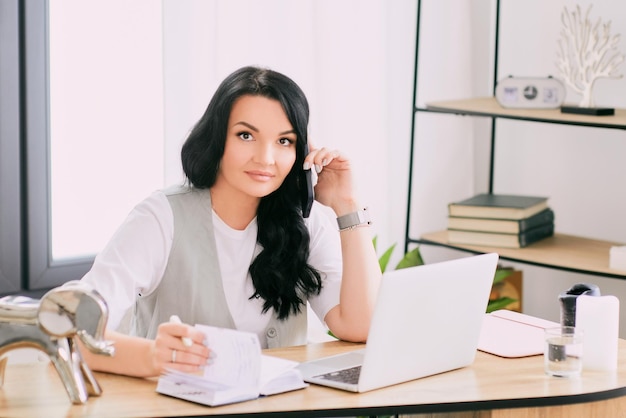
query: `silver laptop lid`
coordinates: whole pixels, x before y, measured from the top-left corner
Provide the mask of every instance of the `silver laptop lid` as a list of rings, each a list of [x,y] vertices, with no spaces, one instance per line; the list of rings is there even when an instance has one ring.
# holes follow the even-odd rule
[[[383,277],[371,326],[358,388],[361,392],[463,367],[472,363],[475,357],[483,317],[485,313],[499,255],[492,253],[388,272]]]
[[[385,273],[381,284],[365,349],[301,363],[299,368],[307,382],[323,385],[355,392],[363,392],[467,366],[473,362],[477,348],[482,322],[485,313],[498,259],[498,254],[481,255],[399,270]],[[352,367],[361,363],[362,369],[358,383],[354,384],[327,378],[325,374]]]

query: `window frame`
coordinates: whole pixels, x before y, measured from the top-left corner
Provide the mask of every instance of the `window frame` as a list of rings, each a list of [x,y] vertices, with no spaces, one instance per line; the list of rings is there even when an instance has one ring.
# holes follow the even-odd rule
[[[20,177],[22,165],[20,159],[20,51],[19,47],[20,33],[20,8],[17,0],[0,1],[0,61],[2,65],[0,71],[0,136],[0,199],[2,206],[0,213],[0,294],[10,293],[21,290],[22,285],[22,259],[20,255],[22,250],[21,229],[21,204]]]

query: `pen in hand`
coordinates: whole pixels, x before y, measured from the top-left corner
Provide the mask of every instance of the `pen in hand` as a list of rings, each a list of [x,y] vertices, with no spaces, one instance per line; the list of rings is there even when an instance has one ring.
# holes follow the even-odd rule
[[[188,337],[182,337],[182,342],[185,347],[190,347],[193,345],[193,341]],[[172,315],[170,318],[170,322],[177,323],[182,323],[181,319],[176,315]]]

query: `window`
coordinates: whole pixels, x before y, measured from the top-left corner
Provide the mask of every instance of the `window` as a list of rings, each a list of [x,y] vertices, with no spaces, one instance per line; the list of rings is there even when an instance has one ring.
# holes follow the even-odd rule
[[[30,1],[4,0],[0,3],[0,60],[3,64],[0,75],[0,173],[2,210],[0,214],[0,295],[25,290],[47,289],[80,277],[90,268],[94,256],[104,245],[134,205],[152,191],[164,185],[164,151],[162,26],[161,3],[148,0],[128,2],[124,0],[106,0],[86,2],[78,0],[34,0]]]

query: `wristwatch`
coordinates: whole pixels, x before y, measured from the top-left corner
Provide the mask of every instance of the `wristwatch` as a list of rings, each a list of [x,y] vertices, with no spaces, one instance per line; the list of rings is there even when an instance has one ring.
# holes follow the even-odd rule
[[[353,229],[360,226],[370,225],[371,221],[366,207],[364,209],[349,213],[343,216],[337,217],[337,223],[340,231],[349,230]]]

